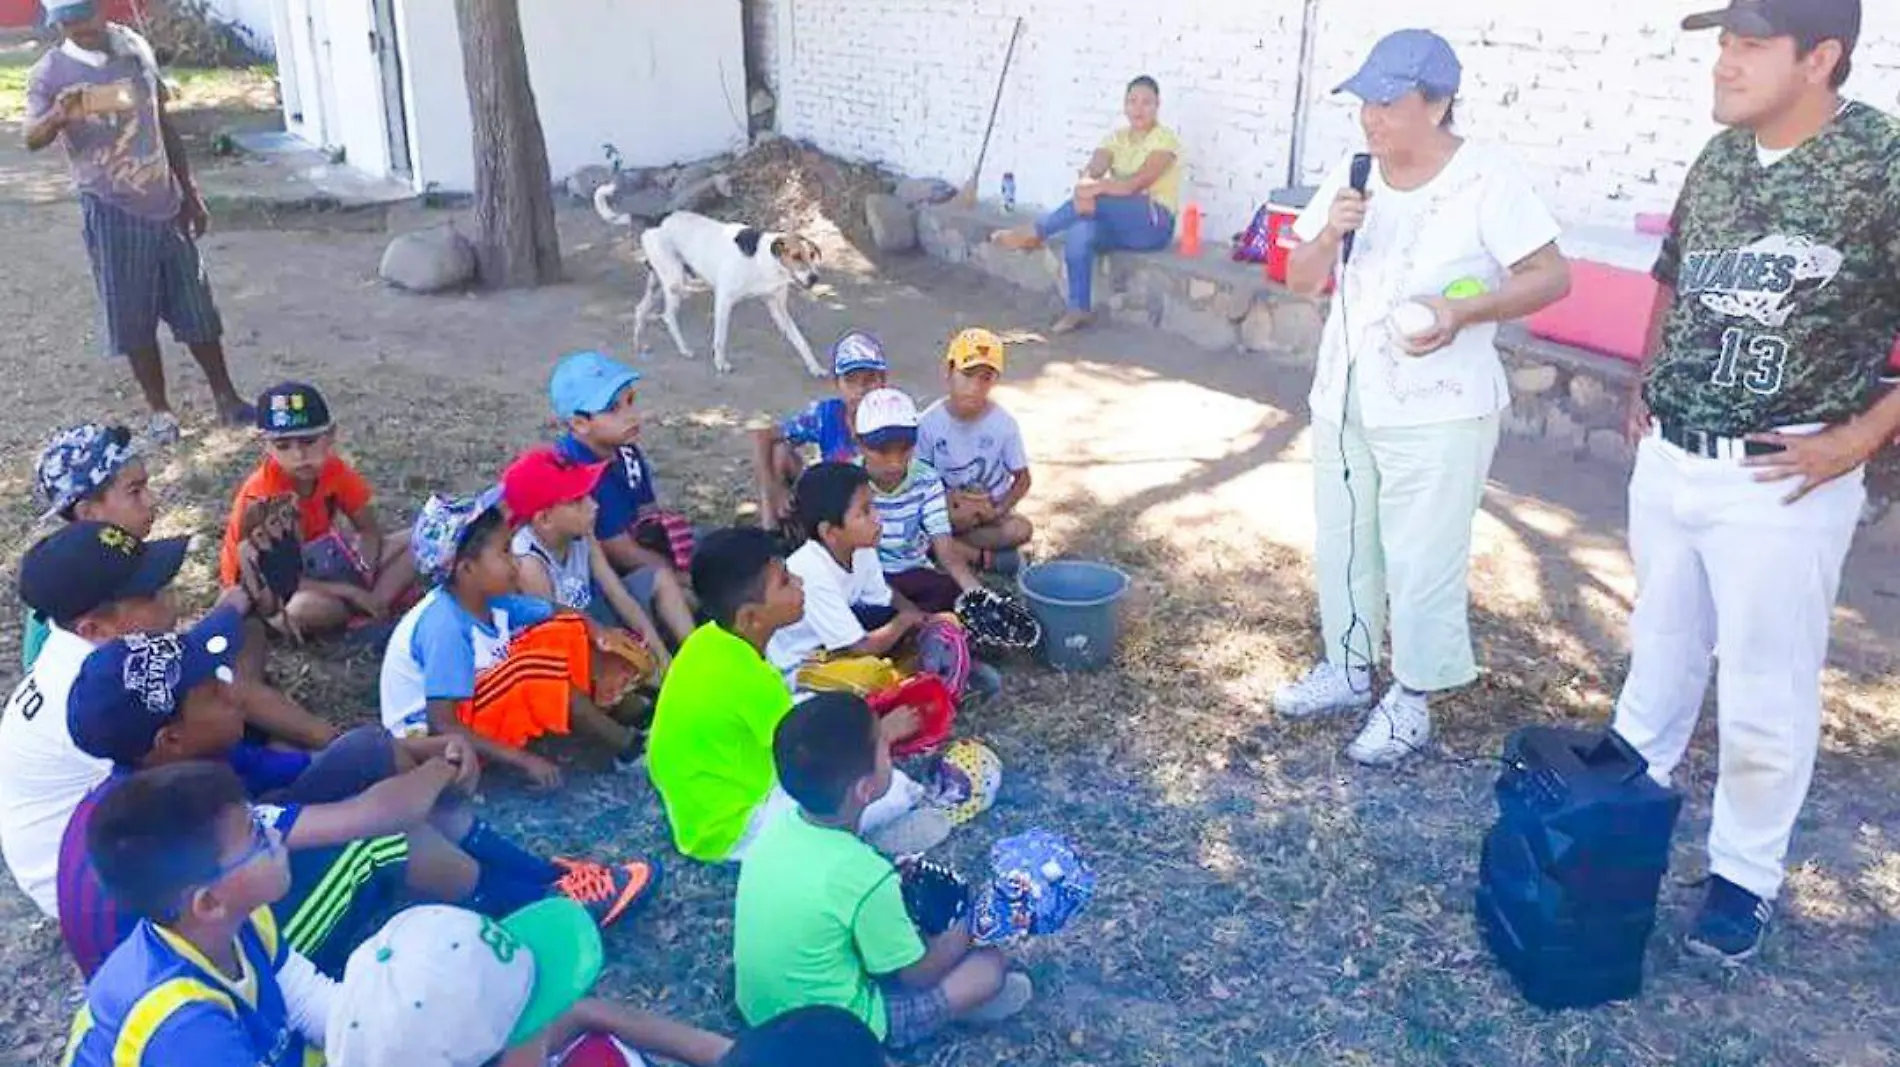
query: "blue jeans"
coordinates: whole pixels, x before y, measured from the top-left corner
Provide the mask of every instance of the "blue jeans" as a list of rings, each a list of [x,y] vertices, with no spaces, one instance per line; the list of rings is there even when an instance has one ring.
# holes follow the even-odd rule
[[[1166,248],[1173,239],[1174,221],[1172,212],[1144,195],[1098,197],[1093,217],[1079,216],[1071,200],[1039,220],[1036,225],[1037,234],[1045,240],[1057,234],[1065,234],[1064,256],[1068,275],[1068,306],[1074,310],[1090,310],[1094,259],[1098,253],[1113,251],[1153,252]]]

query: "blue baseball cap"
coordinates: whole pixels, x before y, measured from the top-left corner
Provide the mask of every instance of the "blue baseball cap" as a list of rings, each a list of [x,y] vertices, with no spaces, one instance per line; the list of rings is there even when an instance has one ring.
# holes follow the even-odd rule
[[[590,416],[610,409],[621,391],[641,379],[640,373],[597,351],[582,351],[565,356],[555,367],[550,378],[549,391],[551,406],[556,417],[564,420],[576,415]]]
[[[882,345],[876,338],[865,332],[854,330],[844,334],[832,345],[831,352],[834,377],[842,377],[853,372],[864,371],[887,372],[889,368]]]
[[[126,427],[87,423],[60,430],[42,449],[35,470],[36,487],[48,509],[44,517],[69,517],[72,508],[101,490],[125,467],[141,457],[141,447]]]
[[[1407,29],[1391,33],[1376,44],[1358,72],[1337,87],[1334,92],[1349,92],[1374,105],[1389,105],[1413,90],[1420,91],[1427,99],[1438,100],[1457,95],[1462,79],[1462,66],[1450,43],[1434,32],[1422,29]]]
[[[178,716],[188,692],[209,681],[233,681],[233,664],[243,641],[244,617],[234,606],[213,611],[186,633],[130,634],[97,647],[85,660],[67,698],[67,724],[76,745],[87,754],[125,766],[134,766],[149,755],[159,731]]]
[[[32,546],[20,562],[19,596],[37,616],[64,626],[111,603],[153,597],[172,583],[184,563],[189,545],[188,537],[144,541],[117,525],[89,521],[69,523]]]
[[[97,10],[96,0],[41,0],[49,23],[73,22],[82,21],[93,17]]]

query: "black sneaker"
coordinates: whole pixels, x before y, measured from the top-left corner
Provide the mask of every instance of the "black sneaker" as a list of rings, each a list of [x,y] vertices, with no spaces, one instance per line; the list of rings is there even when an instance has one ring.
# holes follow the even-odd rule
[[[1752,957],[1760,950],[1773,914],[1773,902],[1763,899],[1719,875],[1711,877],[1707,896],[1693,930],[1686,939],[1686,946],[1691,954],[1732,964],[1740,963]]]

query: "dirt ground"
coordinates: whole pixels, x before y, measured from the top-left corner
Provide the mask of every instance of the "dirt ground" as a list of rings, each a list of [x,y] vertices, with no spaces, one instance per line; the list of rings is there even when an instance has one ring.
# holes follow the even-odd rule
[[[1041,529],[1038,551],[1112,559],[1136,578],[1119,662],[1101,675],[1065,677],[1025,663],[1009,667],[1006,696],[960,723],[997,750],[1007,766],[1001,803],[945,847],[964,869],[980,868],[989,839],[1036,825],[1073,834],[1097,865],[1101,893],[1076,929],[1020,953],[1039,988],[1035,1005],[1000,1029],[952,1032],[902,1062],[933,1065],[1512,1064],[1896,1064],[1900,1054],[1900,689],[1891,678],[1900,620],[1900,560],[1863,550],[1852,560],[1835,640],[1825,750],[1792,857],[1795,870],[1765,957],[1733,974],[1689,960],[1679,942],[1695,905],[1714,769],[1713,726],[1706,726],[1679,780],[1689,797],[1640,1000],[1588,1012],[1548,1014],[1527,1007],[1481,949],[1471,911],[1479,838],[1495,814],[1487,764],[1511,728],[1531,722],[1603,723],[1620,679],[1632,578],[1623,541],[1621,475],[1507,440],[1480,518],[1474,586],[1483,680],[1440,706],[1433,752],[1394,772],[1359,769],[1340,755],[1353,724],[1276,722],[1265,698],[1314,652],[1309,468],[1301,372],[1252,357],[1204,354],[1160,333],[1113,328],[1050,344],[1034,336],[1044,305],[918,259],[886,262],[830,247],[832,293],[794,309],[816,346],[852,325],[872,329],[894,356],[898,383],[930,396],[942,343],[965,324],[1018,331],[1001,400],[1024,422],[1038,483],[1027,509]],[[570,282],[538,293],[420,298],[389,291],[374,278],[383,235],[345,232],[216,231],[206,242],[240,386],[252,390],[289,375],[320,383],[343,423],[343,447],[380,489],[385,513],[406,519],[428,491],[476,489],[514,452],[547,433],[544,376],[560,353],[599,346],[645,373],[646,441],[668,497],[705,520],[730,521],[747,503],[746,422],[821,394],[756,306],[738,312],[731,377],[679,359],[657,329],[645,354],[628,347],[638,275],[626,237],[572,206],[561,213]],[[121,364],[99,355],[91,287],[57,159],[26,159],[0,129],[0,318],[10,324],[0,412],[0,566],[8,575],[36,532],[28,484],[38,444],[57,424],[137,414],[136,394]],[[611,934],[603,992],[721,1029],[735,1027],[729,958],[732,874],[675,863],[653,908]],[[498,778],[486,788],[490,814],[544,850],[590,855],[668,852],[657,802],[645,783],[577,773],[561,796],[532,799]],[[225,497],[256,457],[246,434],[211,428],[202,380],[182,361],[172,375],[188,433],[154,465],[166,503],[160,530],[204,537],[184,583],[193,602],[206,603]],[[79,992],[56,935],[8,882],[0,891],[0,1062],[55,1063]],[[365,654],[324,649],[274,660],[279,684],[339,722],[373,719],[376,661]],[[0,681],[12,686],[19,634],[0,611]],[[451,216],[406,208],[394,227],[437,225]],[[703,297],[685,315],[703,348],[710,314]]]

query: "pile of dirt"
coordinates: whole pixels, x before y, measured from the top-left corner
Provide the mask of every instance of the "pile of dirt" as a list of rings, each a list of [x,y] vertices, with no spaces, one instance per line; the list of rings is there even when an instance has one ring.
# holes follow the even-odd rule
[[[893,180],[873,166],[834,159],[816,149],[790,139],[774,137],[756,145],[736,160],[726,171],[732,182],[731,215],[770,229],[795,232],[819,229],[826,223],[835,227],[850,244],[863,251],[873,247],[863,205],[867,194],[891,191]]]
[[[240,68],[256,66],[268,62],[269,58],[245,28],[219,16],[207,0],[150,0],[143,8],[136,26],[149,41],[162,65],[210,68]]]

